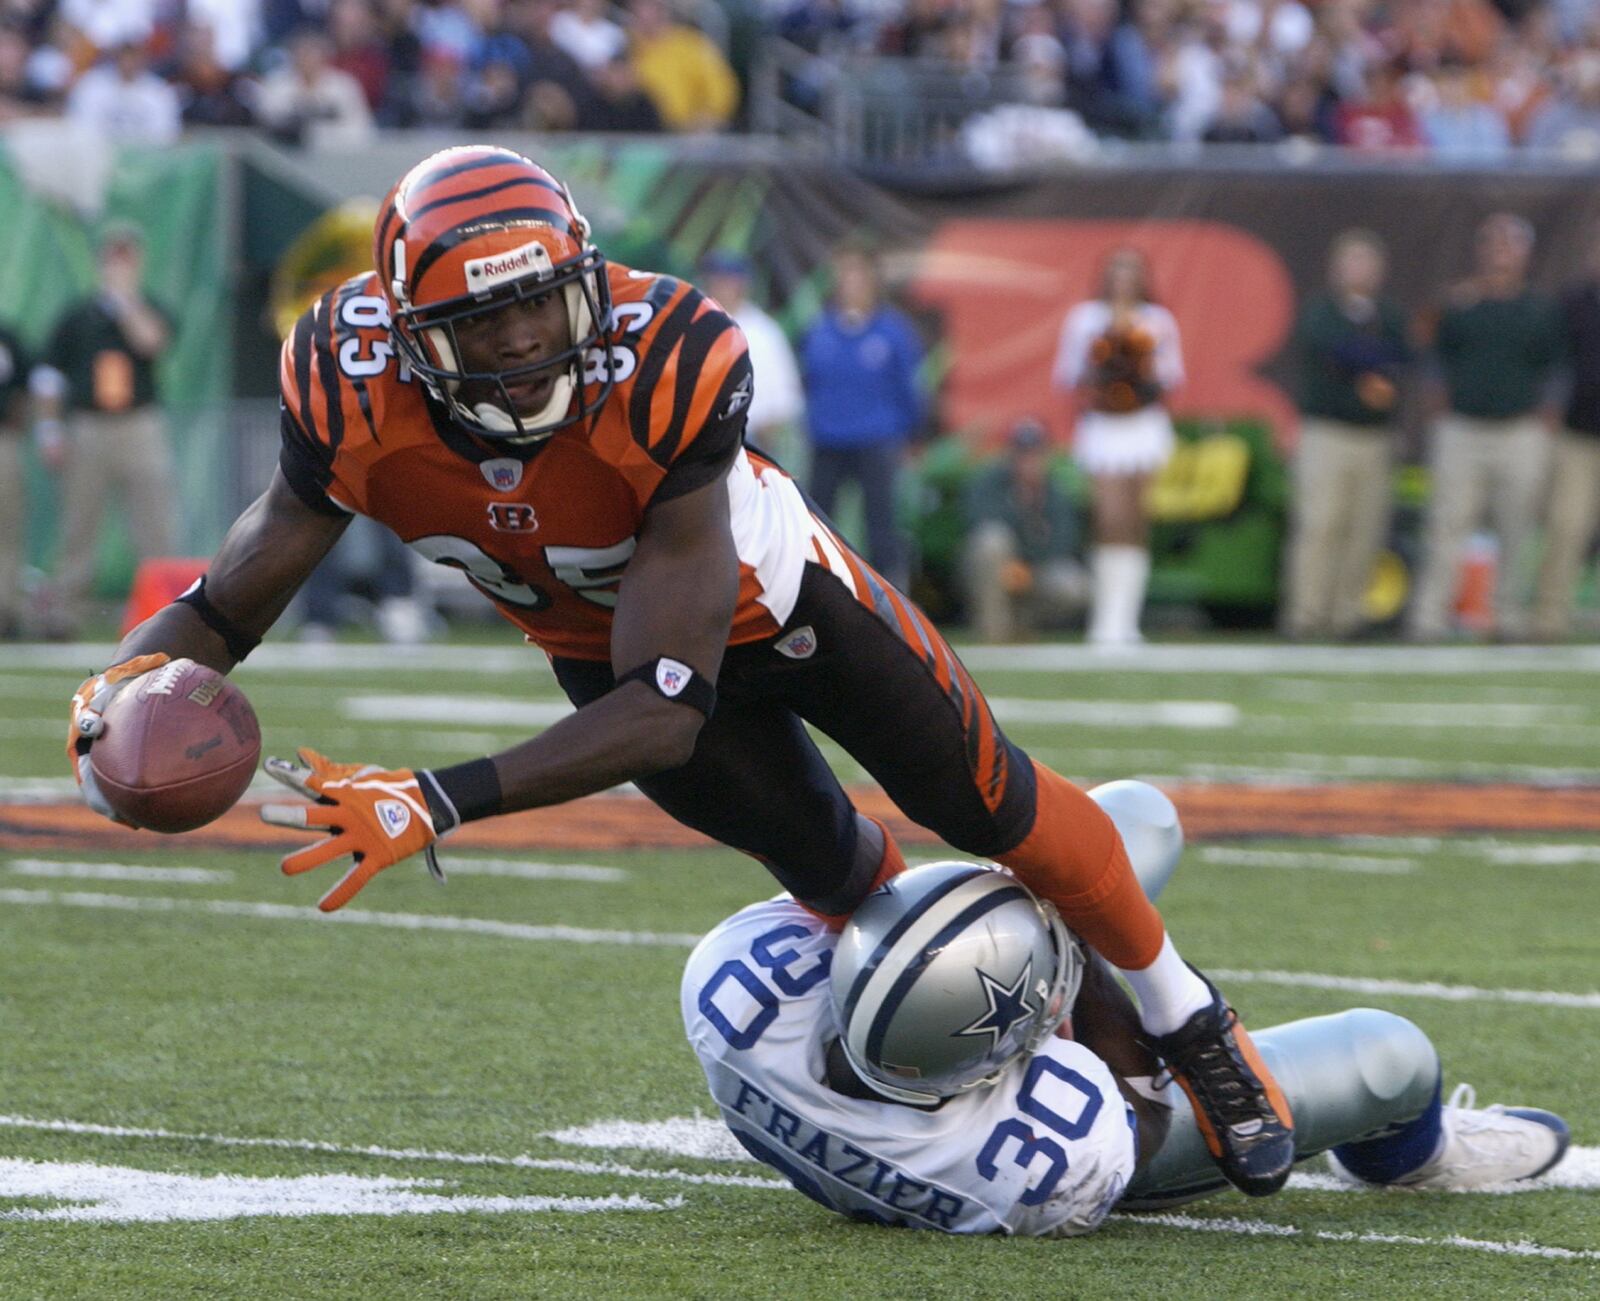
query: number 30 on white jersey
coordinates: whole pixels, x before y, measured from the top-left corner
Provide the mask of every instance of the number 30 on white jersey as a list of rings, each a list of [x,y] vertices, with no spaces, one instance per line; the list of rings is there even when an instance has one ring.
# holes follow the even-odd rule
[[[747,907],[710,932],[689,958],[680,995],[686,1029],[725,1122],[746,1149],[815,1201],[851,1218],[959,1233],[1080,1234],[1098,1227],[1133,1174],[1136,1151],[1132,1117],[1105,1063],[1075,1042],[1054,1038],[1030,1061],[1018,1063],[994,1086],[957,1095],[933,1111],[840,1096],[823,1083],[825,1047],[835,1034],[827,980],[836,937],[810,914],[785,897]]]

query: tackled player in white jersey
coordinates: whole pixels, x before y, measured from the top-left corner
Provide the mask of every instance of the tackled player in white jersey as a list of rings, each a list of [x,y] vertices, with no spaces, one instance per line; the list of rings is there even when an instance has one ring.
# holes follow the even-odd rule
[[[910,870],[879,888],[837,932],[785,896],[748,906],[713,930],[689,957],[681,990],[685,1026],[724,1120],[746,1150],[821,1205],[856,1219],[957,1233],[1069,1236],[1092,1232],[1114,1207],[1135,1211],[1175,1205],[1225,1188],[1194,1120],[1141,1036],[1136,1013],[1105,965],[1064,928],[1054,911],[1001,869],[946,862]],[[1453,1190],[1534,1178],[1564,1157],[1571,1135],[1559,1116],[1531,1108],[1476,1108],[1465,1085],[1445,1104],[1438,1056],[1424,1033],[1406,1019],[1370,1008],[1275,1026],[1256,1040],[1293,1107],[1297,1159],[1329,1150],[1335,1172],[1358,1184]],[[1154,898],[1177,866],[1183,836],[1171,801],[1143,782],[1115,782],[1090,792],[1116,823],[1141,882]]]

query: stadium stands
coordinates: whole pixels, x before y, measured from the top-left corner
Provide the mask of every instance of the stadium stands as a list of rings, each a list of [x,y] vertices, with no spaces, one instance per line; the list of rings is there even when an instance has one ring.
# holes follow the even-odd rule
[[[0,119],[79,112],[135,138],[166,139],[173,95],[186,126],[257,124],[288,142],[383,127],[631,131],[827,127],[849,153],[896,157],[937,152],[963,134],[965,154],[990,164],[1082,155],[1099,138],[1242,144],[1302,141],[1372,153],[1490,163],[1522,148],[1580,160],[1600,156],[1600,31],[1593,0],[933,0],[679,0],[666,20],[659,1],[543,0],[12,0],[0,7]],[[748,88],[737,114],[729,108],[728,69]]]

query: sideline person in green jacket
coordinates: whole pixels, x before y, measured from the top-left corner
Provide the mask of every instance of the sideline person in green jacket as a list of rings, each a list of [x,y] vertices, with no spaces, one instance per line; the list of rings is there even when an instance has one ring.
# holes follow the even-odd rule
[[[1554,368],[1561,355],[1561,333],[1556,303],[1527,286],[1527,273],[1535,239],[1530,223],[1504,211],[1485,218],[1476,235],[1474,276],[1452,290],[1438,319],[1434,348],[1439,374],[1433,400],[1437,415],[1430,461],[1432,480],[1423,566],[1407,627],[1413,641],[1437,641],[1446,636],[1462,550],[1473,530],[1491,524],[1499,544],[1493,633],[1500,639],[1516,640],[1526,635],[1527,609],[1520,581],[1528,548],[1534,540],[1551,457],[1553,412],[1546,409]]]
[[[1353,228],[1338,235],[1330,248],[1327,290],[1308,299],[1300,313],[1295,336],[1300,363],[1298,395],[1302,424],[1293,469],[1292,529],[1285,575],[1284,632],[1297,639],[1349,638],[1364,627],[1363,599],[1373,566],[1387,532],[1391,510],[1390,474],[1400,385],[1409,356],[1402,312],[1395,302],[1381,294],[1387,270],[1386,250],[1376,234]]]

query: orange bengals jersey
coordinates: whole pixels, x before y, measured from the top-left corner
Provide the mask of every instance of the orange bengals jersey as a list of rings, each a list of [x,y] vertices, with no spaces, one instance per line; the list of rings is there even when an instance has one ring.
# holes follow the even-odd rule
[[[430,560],[456,567],[534,642],[553,655],[605,661],[617,591],[649,504],[701,487],[726,473],[741,585],[729,643],[748,642],[777,634],[795,604],[805,560],[837,555],[834,541],[784,472],[741,442],[753,382],[743,333],[716,304],[682,281],[609,264],[615,387],[600,412],[527,447],[480,442],[456,426],[394,354],[389,337],[389,310],[376,275],[357,276],[321,298],[299,320],[281,352],[282,472],[300,497],[317,510],[370,515]],[[592,349],[592,373],[603,363]]]

